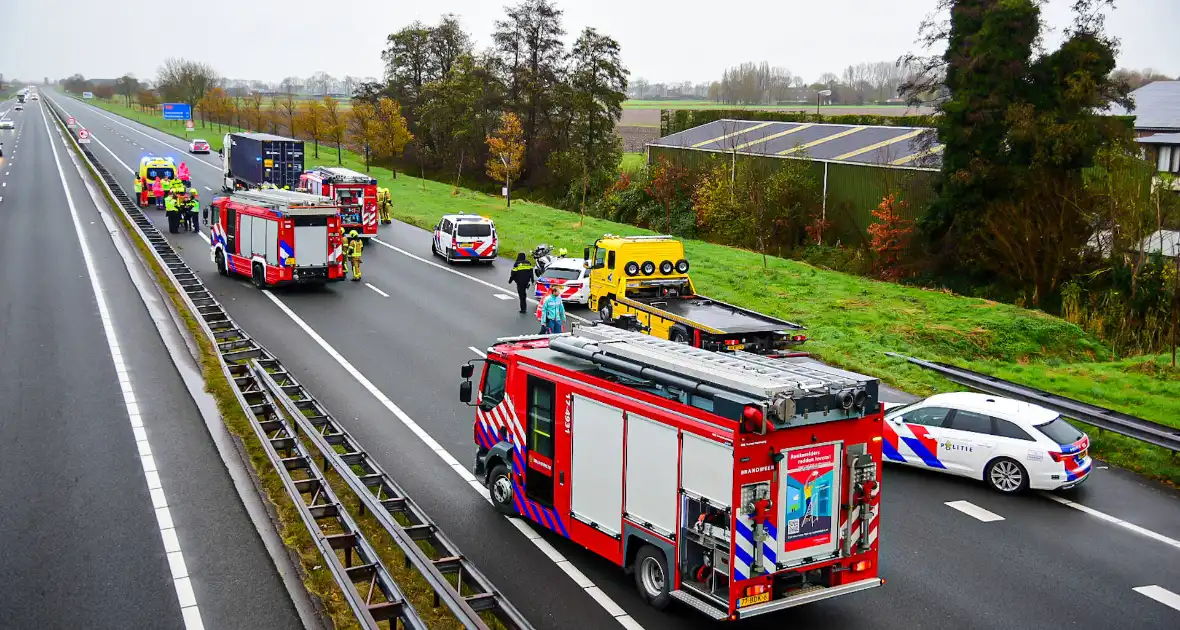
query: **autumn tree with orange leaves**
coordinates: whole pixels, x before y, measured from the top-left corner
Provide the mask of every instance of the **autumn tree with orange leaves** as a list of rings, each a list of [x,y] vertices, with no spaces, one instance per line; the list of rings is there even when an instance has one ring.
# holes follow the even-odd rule
[[[501,115],[499,127],[486,140],[490,156],[486,164],[486,171],[489,177],[504,184],[507,191],[507,207],[511,206],[511,182],[519,176],[522,168],[525,149],[524,134],[519,118],[511,112],[506,112]]]

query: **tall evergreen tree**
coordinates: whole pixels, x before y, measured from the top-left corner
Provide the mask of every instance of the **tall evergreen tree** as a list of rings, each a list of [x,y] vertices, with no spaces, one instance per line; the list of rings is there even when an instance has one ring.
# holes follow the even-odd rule
[[[552,91],[559,84],[563,67],[564,49],[561,38],[565,33],[561,24],[562,11],[550,0],[524,0],[520,5],[509,8],[506,20],[498,21],[493,38],[505,72],[505,83],[510,86],[510,106],[519,113],[523,123],[526,171],[532,170],[541,163],[542,152],[541,147],[554,106]]]

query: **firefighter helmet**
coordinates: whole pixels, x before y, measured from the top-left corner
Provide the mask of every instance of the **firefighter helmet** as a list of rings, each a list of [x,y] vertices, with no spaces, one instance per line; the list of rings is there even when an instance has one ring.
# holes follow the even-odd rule
[[[349,238],[358,238],[358,234],[356,230],[353,230],[349,232]]]

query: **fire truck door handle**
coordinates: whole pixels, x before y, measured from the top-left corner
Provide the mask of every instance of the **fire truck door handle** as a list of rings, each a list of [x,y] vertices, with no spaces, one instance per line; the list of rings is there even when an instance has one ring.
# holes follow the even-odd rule
[[[559,472],[559,484],[564,485],[564,472]]]

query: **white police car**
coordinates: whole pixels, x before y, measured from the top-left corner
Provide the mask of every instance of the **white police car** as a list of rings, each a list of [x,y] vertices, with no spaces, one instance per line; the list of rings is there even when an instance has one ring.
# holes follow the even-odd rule
[[[491,219],[477,215],[454,214],[443,216],[434,230],[431,248],[434,255],[445,257],[448,263],[461,260],[492,263],[498,255],[498,237],[495,225]]]
[[[982,480],[996,490],[1005,493],[1017,493],[1027,489],[1058,490],[1071,488],[1085,481],[1092,469],[1092,461],[1088,454],[1089,438],[1054,412],[1036,405],[984,394],[961,392],[940,394],[912,404],[887,408],[884,429],[884,458],[889,461]]]
[[[553,286],[557,286],[564,302],[584,305],[588,303],[590,282],[589,273],[584,260],[580,258],[557,258],[552,260],[537,278],[535,286],[535,297],[539,298],[548,294]]]

